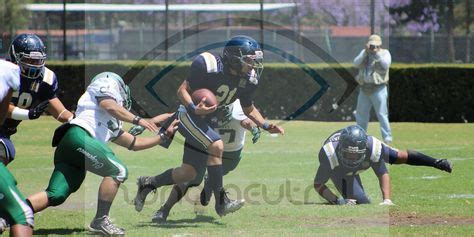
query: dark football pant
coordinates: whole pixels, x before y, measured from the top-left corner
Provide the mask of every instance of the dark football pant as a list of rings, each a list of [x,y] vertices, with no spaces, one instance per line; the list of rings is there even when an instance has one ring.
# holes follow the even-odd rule
[[[357,175],[353,176],[331,177],[331,179],[337,189],[345,199],[356,199],[358,204],[366,204],[370,203],[370,201],[367,196],[362,185],[362,183],[359,175]]]
[[[0,160],[2,160],[6,161],[6,164],[10,163],[15,157],[15,152],[16,154],[15,148],[12,142],[8,137],[1,135],[0,136]]]

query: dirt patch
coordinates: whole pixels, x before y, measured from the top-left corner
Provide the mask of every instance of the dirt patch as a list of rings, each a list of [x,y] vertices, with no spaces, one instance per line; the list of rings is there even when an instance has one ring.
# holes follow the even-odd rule
[[[413,213],[409,214],[403,213],[392,213],[389,215],[378,215],[367,217],[350,217],[326,218],[322,219],[315,216],[299,217],[299,221],[303,227],[344,227],[344,228],[351,227],[361,228],[366,227],[379,227],[412,226],[446,225],[447,226],[474,225],[474,218],[458,216],[432,216]],[[291,217],[285,217],[281,216],[277,217],[267,216],[261,216],[267,218],[272,218],[278,220],[291,221]]]
[[[390,226],[415,226],[438,225],[447,225],[451,226],[466,225],[474,225],[474,217],[448,216],[432,216],[413,213],[408,214],[404,213],[390,213]]]

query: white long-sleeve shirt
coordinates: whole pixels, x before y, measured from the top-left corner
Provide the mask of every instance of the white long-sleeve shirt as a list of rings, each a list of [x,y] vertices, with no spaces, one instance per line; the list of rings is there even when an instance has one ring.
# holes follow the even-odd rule
[[[360,72],[357,79],[359,83],[364,84],[377,84],[386,83],[388,80],[388,71],[391,64],[391,56],[389,51],[385,49],[381,49],[375,54],[369,53],[368,54],[364,48],[355,58],[353,62],[355,66],[359,68]]]

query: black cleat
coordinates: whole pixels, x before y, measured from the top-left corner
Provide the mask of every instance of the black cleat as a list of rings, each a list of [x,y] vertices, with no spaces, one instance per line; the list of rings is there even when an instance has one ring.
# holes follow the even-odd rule
[[[245,200],[244,199],[238,200],[232,200],[228,198],[227,194],[224,189],[222,189],[220,195],[221,200],[218,202],[216,202],[215,209],[217,214],[222,217],[230,213],[232,213],[240,209],[245,204]]]
[[[212,195],[212,191],[204,186],[203,189],[200,194],[200,202],[202,206],[207,206],[209,203]]]
[[[166,222],[170,210],[169,210],[163,206],[158,210],[157,210],[153,217],[152,218],[152,222],[155,223],[162,223]]]
[[[151,183],[151,177],[147,176],[139,176],[137,179],[137,185],[138,187],[136,196],[134,200],[135,211],[139,212],[142,210],[147,196],[150,192],[155,190],[155,188]]]
[[[451,173],[452,171],[453,165],[449,160],[445,159],[441,159],[436,161],[434,167],[441,170]]]

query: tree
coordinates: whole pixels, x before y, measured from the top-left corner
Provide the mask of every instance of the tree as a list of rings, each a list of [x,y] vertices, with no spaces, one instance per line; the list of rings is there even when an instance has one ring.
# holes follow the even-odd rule
[[[28,0],[0,0],[0,31],[1,35],[0,35],[7,45],[10,41],[11,43],[12,38],[15,34],[17,29],[24,28],[27,24],[28,20],[28,16],[26,10],[24,10],[24,5],[30,1]]]

